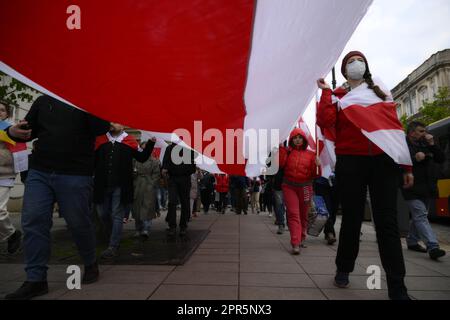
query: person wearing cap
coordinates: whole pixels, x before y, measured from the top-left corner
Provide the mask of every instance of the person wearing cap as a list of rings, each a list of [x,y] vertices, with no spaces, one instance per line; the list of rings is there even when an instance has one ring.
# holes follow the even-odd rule
[[[284,170],[284,173],[282,185],[283,195],[287,209],[288,223],[290,233],[292,249],[292,254],[296,255],[300,254],[300,247],[306,238],[309,204],[310,206],[312,195],[312,180],[317,177],[316,162],[316,156],[314,152],[307,149],[308,144],[305,133],[299,128],[295,128],[290,135],[288,148],[280,148],[279,154],[280,168]]]
[[[323,90],[317,113],[317,124],[322,128],[330,128],[336,130],[336,179],[339,186],[339,198],[343,212],[336,262],[337,270],[334,281],[335,287],[344,288],[349,286],[349,274],[353,272],[359,249],[361,224],[363,220],[367,188],[369,188],[379,250],[382,264],[387,276],[387,281],[389,298],[395,300],[409,300],[404,280],[405,274],[405,266],[397,220],[397,190],[403,169],[403,188],[410,188],[413,183],[412,166],[398,164],[386,152],[392,153],[386,145],[393,144],[394,139],[387,130],[383,130],[385,123],[377,123],[377,116],[364,123],[346,113],[345,106],[358,109],[359,115],[375,111],[367,106],[374,106],[383,112],[394,112],[388,108],[396,109],[390,93],[379,80],[375,81],[372,77],[367,59],[364,54],[358,51],[352,51],[343,58],[341,71],[347,82],[333,92],[328,84],[322,78],[317,81],[318,87]],[[382,143],[371,138],[363,128],[368,123],[379,132],[385,132]],[[412,162],[406,145],[399,148],[404,162]],[[396,114],[391,119],[391,125],[401,129],[401,125]]]

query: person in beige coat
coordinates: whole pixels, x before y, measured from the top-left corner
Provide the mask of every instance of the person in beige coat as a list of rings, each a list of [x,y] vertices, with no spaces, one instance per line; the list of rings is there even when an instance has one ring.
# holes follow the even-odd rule
[[[9,254],[14,254],[20,249],[22,238],[22,233],[14,227],[11,221],[7,206],[10,196],[11,189],[14,185],[16,175],[14,167],[14,160],[11,152],[4,141],[0,141],[0,241],[8,241],[8,246],[7,250]],[[11,107],[6,103],[0,101],[0,120],[4,121],[10,117]]]
[[[149,236],[152,220],[157,217],[156,206],[156,189],[159,183],[160,177],[160,161],[152,156],[144,163],[135,162],[136,175],[134,181],[134,198],[132,208],[132,214],[135,221],[136,236],[147,239]],[[145,142],[140,146],[145,149]]]

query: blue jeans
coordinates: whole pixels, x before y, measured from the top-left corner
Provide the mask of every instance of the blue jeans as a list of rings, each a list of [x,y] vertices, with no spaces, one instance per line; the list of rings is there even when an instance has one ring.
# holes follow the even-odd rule
[[[167,188],[159,187],[155,190],[157,191],[156,194],[158,202],[158,205],[159,209],[162,209],[166,207],[167,206],[168,192]]]
[[[428,220],[428,211],[427,204],[420,200],[410,200],[405,202],[407,202],[409,209],[411,213],[411,217],[409,233],[407,238],[407,242],[408,246],[412,246],[417,244],[420,239],[422,239],[426,245],[428,251],[439,247],[439,245],[435,233],[434,233]]]
[[[152,220],[150,219],[144,220],[136,219],[135,222],[135,228],[137,232],[143,232],[145,231],[150,232],[152,223]]]
[[[93,181],[91,176],[74,176],[49,173],[31,169],[28,174],[24,193],[22,215],[22,226],[24,233],[24,245],[27,280],[32,282],[47,281],[47,265],[51,252],[51,236],[50,232],[53,222],[52,218],[54,203],[58,203],[60,212],[67,224],[85,265],[92,265],[96,262],[95,239],[95,233],[91,208]]]
[[[276,217],[277,223],[278,225],[285,226],[285,206],[283,196],[283,191],[279,191],[275,190],[273,194],[274,200],[274,209]]]
[[[106,189],[105,193],[104,202],[96,205],[97,212],[100,218],[103,222],[108,232],[111,232],[110,237],[110,241],[109,246],[117,249],[119,248],[123,227],[123,221],[125,214],[129,207],[129,205],[123,205],[121,202],[121,191],[120,187]]]

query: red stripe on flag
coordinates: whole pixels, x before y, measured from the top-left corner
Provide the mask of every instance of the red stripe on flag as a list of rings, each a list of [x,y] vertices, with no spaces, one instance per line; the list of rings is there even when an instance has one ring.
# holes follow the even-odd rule
[[[398,118],[396,111],[396,104],[392,103],[382,102],[366,107],[355,105],[347,107],[343,111],[348,119],[359,128],[368,132],[372,132],[380,130],[404,130]]]
[[[38,1],[16,0],[12,1],[0,1],[0,19],[3,25],[15,28],[0,28],[0,37],[6,45],[0,46],[0,60],[28,78],[57,95],[97,116],[135,128],[152,131],[170,133],[179,128],[185,128],[193,134],[193,122],[201,119],[204,131],[214,128],[224,133],[226,129],[242,129],[244,124],[245,110],[243,98],[246,84],[255,6],[255,0],[223,1],[212,0],[196,1],[175,0],[167,1],[154,0],[136,1],[77,0],[76,4],[81,8],[81,30],[69,30],[65,24],[70,15],[66,11],[71,2],[47,0]],[[218,165],[229,173],[244,173],[242,165]]]

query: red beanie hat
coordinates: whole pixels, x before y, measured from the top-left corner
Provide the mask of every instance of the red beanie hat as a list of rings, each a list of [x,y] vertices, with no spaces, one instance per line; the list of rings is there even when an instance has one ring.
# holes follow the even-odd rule
[[[364,59],[366,66],[366,72],[369,72],[369,67],[368,62],[364,54],[358,51],[351,51],[345,56],[342,62],[341,71],[341,72],[345,79],[347,79],[346,70],[346,66],[349,59],[354,56],[360,56]]]

